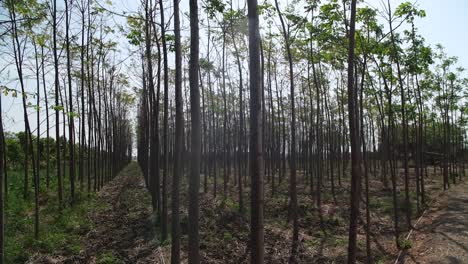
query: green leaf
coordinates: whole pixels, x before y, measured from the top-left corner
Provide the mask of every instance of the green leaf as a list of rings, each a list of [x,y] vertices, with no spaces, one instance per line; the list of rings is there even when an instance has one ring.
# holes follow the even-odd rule
[[[52,107],[54,110],[59,111],[63,111],[64,110],[64,106],[62,105],[56,105]]]

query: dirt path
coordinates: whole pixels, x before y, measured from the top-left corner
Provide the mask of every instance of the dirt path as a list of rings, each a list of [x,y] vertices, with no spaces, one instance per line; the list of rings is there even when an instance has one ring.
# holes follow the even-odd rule
[[[151,207],[150,198],[146,189],[137,164],[131,163],[114,179],[98,192],[96,201],[99,206],[88,214],[93,223],[94,228],[81,238],[82,249],[78,255],[65,255],[57,254],[53,256],[40,256],[29,263],[81,263],[97,264],[124,263],[164,263],[163,256],[158,246],[159,242],[154,240],[154,230],[151,226],[153,222],[151,218]]]
[[[461,182],[444,193],[436,207],[429,212],[425,221],[422,222],[419,229],[411,240],[416,242],[406,257],[405,263],[468,263],[468,183]]]
[[[157,248],[156,241],[152,241],[151,214],[150,199],[136,163],[132,163],[123,170],[118,177],[105,186],[98,194],[99,202],[105,205],[103,209],[94,211],[91,215],[96,228],[87,235],[85,239],[87,244],[84,256],[86,257],[89,263],[106,258],[111,259],[117,263],[147,263],[150,261],[154,264],[158,257],[154,254]]]

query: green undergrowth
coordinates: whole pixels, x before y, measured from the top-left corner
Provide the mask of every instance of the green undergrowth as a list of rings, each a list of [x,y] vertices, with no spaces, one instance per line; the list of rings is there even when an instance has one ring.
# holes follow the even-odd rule
[[[95,194],[91,193],[87,194],[85,183],[84,189],[81,193],[79,181],[76,186],[77,192],[74,205],[70,206],[69,199],[69,179],[66,174],[64,178],[64,200],[61,208],[59,205],[57,191],[57,184],[55,173],[51,171],[49,189],[45,183],[45,171],[41,171],[41,182],[39,200],[40,209],[39,216],[39,238],[35,240],[34,231],[34,219],[35,215],[34,198],[34,187],[30,178],[30,190],[26,199],[23,197],[24,173],[21,169],[16,171],[8,171],[8,191],[5,216],[6,220],[5,230],[6,234],[5,241],[6,263],[24,263],[35,253],[45,253],[60,252],[64,254],[79,254],[83,247],[79,237],[93,229],[93,224],[87,213],[94,209],[100,208],[105,205],[96,203]]]
[[[370,203],[369,205],[371,210],[376,211],[382,213],[386,215],[393,216],[394,212],[393,203],[393,198],[390,193],[390,196],[385,196],[375,197],[375,196],[370,199]],[[399,214],[402,215],[408,210],[406,207],[405,196],[402,191],[397,197],[397,205]],[[417,217],[417,213],[415,201],[416,199],[416,192],[409,192],[410,199],[411,203],[411,207],[410,207],[412,219],[413,218]],[[426,200],[429,198],[426,194]]]
[[[348,243],[348,237],[346,236],[329,234],[325,235],[320,232],[316,232],[318,233],[315,233],[312,239],[305,240],[305,244],[309,247],[315,249],[325,246],[330,247],[339,247],[346,246]]]
[[[112,251],[105,251],[98,255],[98,256],[96,259],[96,264],[123,264],[126,263],[115,256],[114,255]]]
[[[403,250],[410,249],[412,247],[412,243],[411,240],[404,239],[400,239],[398,243],[401,249],[405,249]]]

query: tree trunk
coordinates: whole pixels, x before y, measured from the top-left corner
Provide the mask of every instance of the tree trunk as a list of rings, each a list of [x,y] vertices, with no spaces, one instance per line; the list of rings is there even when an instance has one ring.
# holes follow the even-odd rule
[[[264,242],[263,211],[263,167],[262,108],[262,90],[263,92],[260,64],[260,44],[259,21],[257,5],[257,0],[248,1],[249,35],[250,79],[250,144],[249,153],[250,159],[251,189],[251,263],[264,263]]]
[[[200,174],[201,135],[200,114],[200,98],[198,74],[199,64],[199,36],[198,5],[197,0],[190,0],[189,4],[190,6],[190,55],[189,74],[191,121],[191,157],[189,181],[189,206],[188,211],[189,229],[188,234],[189,238],[188,249],[188,262],[192,264],[200,263],[199,244],[199,196]],[[179,111],[182,111],[181,106]]]
[[[357,90],[354,84],[354,63],[355,31],[356,7],[356,0],[351,0],[351,8],[350,29],[348,33],[349,42],[348,55],[348,67],[347,71],[348,75],[348,102],[349,122],[351,145],[351,162],[352,167],[351,174],[351,185],[350,208],[349,244],[348,245],[348,263],[356,263],[357,243],[357,232],[359,213],[360,186],[361,168],[360,151],[358,118],[357,111]]]

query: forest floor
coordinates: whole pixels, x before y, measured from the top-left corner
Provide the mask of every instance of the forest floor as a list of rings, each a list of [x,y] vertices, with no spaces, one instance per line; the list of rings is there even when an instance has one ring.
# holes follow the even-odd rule
[[[170,263],[170,238],[165,242],[159,242],[159,222],[152,212],[151,201],[139,168],[136,162],[132,162],[116,177],[97,193],[93,207],[83,217],[92,222],[86,232],[81,232],[77,238],[75,250],[64,250],[71,246],[64,245],[62,250],[54,250],[54,253],[35,254],[27,263],[88,263],[92,264],[129,263]],[[426,181],[428,198],[435,201],[417,225],[417,230],[410,239],[412,248],[404,254],[406,261],[414,263],[439,263],[443,260],[453,260],[446,263],[467,263],[468,202],[467,185],[463,183],[452,187],[449,191],[441,195],[438,173],[434,172]],[[348,178],[342,178],[342,186],[336,186],[336,198],[331,197],[329,186],[325,185],[322,199],[323,203],[320,211],[315,205],[314,199],[310,194],[306,183],[298,185],[300,242],[296,258],[296,263],[346,263],[346,255],[349,215],[347,206],[349,195],[349,185]],[[244,198],[245,214],[239,214],[239,203],[236,198],[237,188],[232,182],[228,186],[228,198],[223,198],[222,183],[218,183],[218,195],[214,196],[214,184],[212,176],[207,178],[207,192],[200,192],[200,244],[202,263],[249,263],[249,198],[246,194]],[[269,187],[265,191],[265,263],[288,263],[290,255],[292,230],[291,223],[287,221],[288,215],[287,180],[277,187],[276,195],[272,196]],[[374,263],[393,263],[398,252],[394,244],[392,225],[392,203],[390,190],[382,186],[379,179],[372,177],[370,181],[372,246],[373,258]],[[181,193],[181,261],[186,264],[187,226],[188,228],[186,182],[183,181]],[[365,220],[361,218],[358,236],[359,251],[357,256],[360,262],[365,262]],[[404,212],[402,191],[398,198],[401,216]],[[415,213],[413,217],[415,223],[418,217]],[[243,192],[248,193],[248,184]],[[298,177],[305,177],[300,172]],[[204,179],[202,174],[202,189]]]
[[[448,191],[444,192],[431,207],[416,228],[414,236],[411,240],[414,241],[413,246],[404,256],[402,263],[446,263],[455,264],[468,263],[468,183],[462,180],[458,185],[454,186]]]
[[[99,264],[140,263],[162,263],[160,254],[158,250],[160,242],[154,240],[152,213],[150,197],[147,192],[137,164],[133,162],[128,166],[115,178],[101,189],[97,194],[96,201],[100,206],[95,208],[85,216],[91,220],[93,228],[88,233],[81,236],[81,249],[78,253],[64,250],[60,250],[52,254],[37,254],[27,263],[95,263]]]

